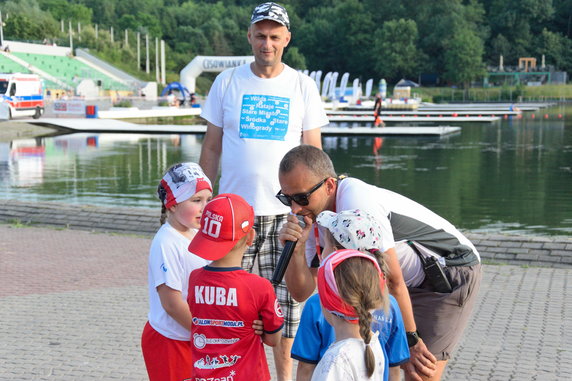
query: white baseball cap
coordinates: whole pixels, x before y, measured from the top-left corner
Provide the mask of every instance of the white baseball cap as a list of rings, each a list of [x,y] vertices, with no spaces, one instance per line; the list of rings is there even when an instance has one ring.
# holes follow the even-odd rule
[[[383,228],[372,215],[358,209],[342,211],[338,213],[328,211],[321,212],[318,216],[316,220],[319,225],[329,230],[336,241],[338,241],[344,248],[365,251],[376,249],[382,252],[387,251],[383,246]]]

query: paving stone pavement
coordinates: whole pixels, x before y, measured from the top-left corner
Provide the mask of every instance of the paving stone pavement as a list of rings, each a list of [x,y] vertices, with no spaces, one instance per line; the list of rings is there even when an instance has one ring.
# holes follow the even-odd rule
[[[153,234],[159,228],[159,209],[98,207],[90,205],[76,205],[67,203],[47,202],[30,203],[13,200],[0,200],[0,222],[46,225],[88,230]],[[543,237],[486,233],[464,232],[467,236],[476,246],[485,262],[501,263],[561,268],[572,268],[572,237]]]
[[[140,335],[147,315],[147,256],[151,236],[31,226],[0,224],[0,380],[146,380],[146,373],[140,349]],[[483,282],[475,311],[459,347],[445,373],[443,380],[571,380],[572,373],[572,269],[505,265],[485,265]],[[273,361],[270,354],[268,360],[273,373]]]

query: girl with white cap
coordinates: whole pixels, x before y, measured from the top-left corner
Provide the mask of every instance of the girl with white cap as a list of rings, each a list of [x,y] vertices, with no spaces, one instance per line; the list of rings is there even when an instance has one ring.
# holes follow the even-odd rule
[[[190,333],[192,318],[187,301],[189,276],[192,271],[208,264],[210,262],[189,252],[188,247],[199,227],[203,208],[212,197],[212,185],[197,163],[177,163],[168,170],[158,186],[157,194],[162,203],[161,226],[153,239],[150,250],[148,271],[150,308],[147,323],[143,331],[141,344],[144,358],[150,380],[182,380],[192,377],[192,367]]]

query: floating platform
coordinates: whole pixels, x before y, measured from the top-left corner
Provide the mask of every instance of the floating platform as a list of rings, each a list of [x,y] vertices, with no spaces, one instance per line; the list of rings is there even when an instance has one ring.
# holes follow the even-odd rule
[[[19,121],[37,125],[67,130],[73,132],[114,133],[170,134],[204,134],[206,131],[206,125],[148,125],[138,124],[115,120],[56,118],[41,118],[43,119],[21,120]],[[442,136],[460,132],[461,128],[453,126],[432,126],[428,127],[410,126],[390,127],[376,128],[364,126],[348,127],[329,126],[321,128],[322,135],[341,135],[384,136],[388,135],[399,136]]]
[[[437,104],[424,102],[420,104],[419,108],[415,111],[419,113],[425,113],[428,111],[451,111],[459,113],[462,113],[466,111],[482,111],[483,114],[487,114],[488,110],[509,111],[511,107],[517,108],[521,111],[536,111],[542,108],[546,108],[556,105],[556,103],[550,102],[524,103],[453,103]],[[361,105],[350,105],[346,103],[344,104],[338,105],[337,109],[348,111],[373,111],[373,101],[363,101]]]
[[[461,131],[461,127],[451,126],[426,126],[428,127],[414,126],[384,127],[378,128],[364,126],[348,127],[327,126],[320,129],[323,136],[351,135],[374,136],[443,136],[458,133]]]
[[[509,115],[516,116],[522,114],[522,111],[495,110],[467,110],[459,111],[453,110],[431,111],[423,111],[420,110],[416,111],[382,111],[381,116],[402,116],[400,115],[409,116],[453,116],[500,116]],[[327,111],[327,115],[336,116],[373,116],[373,110],[368,111]]]
[[[556,103],[550,102],[546,102],[542,103],[453,103],[443,104],[423,103],[419,110],[421,111],[446,110],[490,110],[494,109],[501,110],[510,110],[510,108],[517,108],[522,111],[537,111],[538,109],[550,107],[556,105]]]
[[[431,116],[427,117],[422,115],[408,116],[400,113],[398,117],[394,113],[393,116],[382,116],[382,120],[385,122],[426,122],[437,123],[450,122],[454,123],[465,122],[484,122],[491,123],[500,120],[501,118],[497,116],[468,116],[460,115],[455,117],[453,116]],[[337,123],[344,122],[374,123],[376,119],[372,116],[357,116],[344,115],[340,116],[330,116],[328,121]]]
[[[191,133],[205,133],[206,129],[206,125],[150,125],[133,123],[112,119],[97,119],[75,118],[39,118],[41,119],[23,120],[19,120],[22,122],[65,130],[69,132],[117,133],[139,133],[148,134]]]
[[[202,112],[200,107],[181,108],[173,107],[154,107],[150,109],[140,109],[136,107],[123,108],[119,107],[113,107],[108,110],[98,111],[98,117],[101,119],[119,119],[142,118],[172,117],[191,116],[197,116]]]

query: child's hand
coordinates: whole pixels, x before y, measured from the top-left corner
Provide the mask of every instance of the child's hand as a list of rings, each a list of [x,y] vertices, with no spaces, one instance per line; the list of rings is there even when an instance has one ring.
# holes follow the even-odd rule
[[[253,331],[254,329],[255,334],[259,335],[263,335],[264,331],[263,330],[263,322],[260,320],[254,320],[252,325]]]

